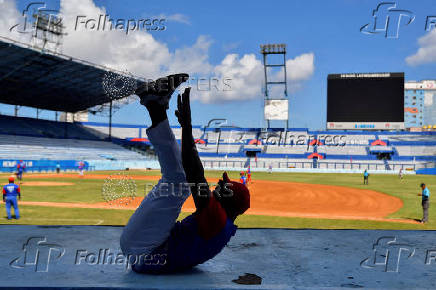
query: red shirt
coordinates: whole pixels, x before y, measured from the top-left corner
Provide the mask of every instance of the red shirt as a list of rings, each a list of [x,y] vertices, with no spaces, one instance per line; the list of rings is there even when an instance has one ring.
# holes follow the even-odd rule
[[[225,211],[222,207],[220,203],[217,201],[213,195],[211,195],[207,208],[204,208],[195,214],[196,219],[198,224],[198,232],[200,236],[207,240],[212,238],[222,231],[226,225],[227,219],[227,215]]]

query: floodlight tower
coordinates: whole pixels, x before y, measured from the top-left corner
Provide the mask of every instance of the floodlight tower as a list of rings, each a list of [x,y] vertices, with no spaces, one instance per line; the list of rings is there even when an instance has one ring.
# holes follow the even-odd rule
[[[264,98],[264,117],[267,123],[267,128],[270,128],[270,120],[282,120],[286,122],[286,129],[288,126],[289,121],[288,102],[287,84],[286,57],[286,44],[264,44],[259,46],[260,47],[263,58],[265,81]],[[269,81],[268,76],[268,71],[273,68],[283,68],[283,80],[273,81]],[[274,85],[277,86],[282,86],[283,90],[283,96],[270,96],[269,88]],[[282,61],[272,64],[268,63],[268,55],[283,55]],[[274,110],[274,106],[279,106],[282,108],[278,108],[279,113],[271,112]]]
[[[53,10],[37,10],[32,15],[34,19],[33,26],[32,45],[41,49],[45,49],[47,44],[53,45],[52,50],[59,53],[62,52],[63,36],[67,33],[64,33],[64,26],[62,23],[63,20],[61,15],[57,11]]]

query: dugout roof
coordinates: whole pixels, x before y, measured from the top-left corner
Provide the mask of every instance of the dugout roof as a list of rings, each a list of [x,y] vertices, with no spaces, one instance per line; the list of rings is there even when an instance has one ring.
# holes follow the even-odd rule
[[[105,93],[102,84],[103,77],[108,72],[121,75],[124,73],[64,55],[32,48],[27,45],[19,43],[4,37],[0,37],[0,103],[24,106],[56,111],[74,112],[81,111],[99,105],[110,102],[111,96]],[[140,83],[144,82],[140,77],[134,77]]]

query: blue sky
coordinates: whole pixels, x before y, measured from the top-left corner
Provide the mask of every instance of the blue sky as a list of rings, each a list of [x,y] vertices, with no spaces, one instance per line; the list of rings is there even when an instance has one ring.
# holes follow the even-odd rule
[[[192,47],[202,35],[208,44],[198,50],[208,59],[204,62],[210,65],[211,72],[230,54],[236,54],[241,58],[245,55],[254,54],[257,60],[261,60],[259,45],[263,43],[287,43],[287,58],[292,59],[304,54],[313,54],[313,71],[290,83],[290,127],[308,127],[312,129],[324,129],[326,116],[326,81],[328,73],[367,72],[405,72],[406,80],[436,79],[436,52],[431,53],[432,43],[436,43],[436,38],[432,38],[425,44],[418,44],[418,39],[430,33],[425,31],[426,16],[436,15],[436,2],[432,0],[410,1],[396,1],[397,8],[412,11],[416,18],[410,25],[400,24],[399,37],[395,39],[386,38],[381,34],[368,35],[360,32],[360,27],[372,21],[372,12],[381,1],[363,0],[305,1],[221,1],[217,2],[199,1],[112,1],[94,0],[94,6],[103,7],[112,18],[131,18],[138,19],[142,17],[164,15],[176,20],[167,20],[167,30],[153,33],[152,38],[167,47],[170,53],[180,49]],[[262,116],[262,91],[239,98],[235,97],[222,102],[196,100],[192,101],[193,123],[203,125],[212,118],[227,118],[230,124],[246,127],[258,127],[263,125]],[[136,102],[121,109],[114,115],[114,122],[120,123],[139,124],[149,123],[145,110]],[[430,46],[430,53],[411,63],[406,62],[406,58],[417,53],[420,46]],[[90,53],[78,56],[98,63],[102,61]],[[21,115],[35,116],[34,110],[22,108]],[[14,3],[19,12],[29,1],[18,1]],[[170,122],[176,125],[176,120],[173,116],[174,102],[170,106]],[[12,107],[2,105],[0,112],[12,114]],[[59,1],[47,1],[47,7],[60,7]],[[47,118],[53,118],[53,112],[45,112],[41,115]],[[102,117],[90,117],[92,121],[107,121]],[[194,75],[207,75],[200,67]],[[129,58],[134,58],[135,49],[129,52]],[[193,54],[193,59],[189,63],[195,60],[197,55]],[[98,50],[104,53],[104,46]],[[141,63],[141,56],[136,62]]]

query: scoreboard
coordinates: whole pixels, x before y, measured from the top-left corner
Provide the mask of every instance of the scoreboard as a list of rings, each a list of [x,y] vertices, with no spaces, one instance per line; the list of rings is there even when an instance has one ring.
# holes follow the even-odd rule
[[[389,130],[404,129],[404,73],[347,73],[345,74],[329,74],[327,82],[327,129]]]

